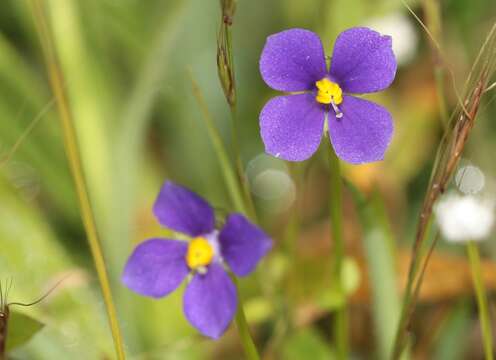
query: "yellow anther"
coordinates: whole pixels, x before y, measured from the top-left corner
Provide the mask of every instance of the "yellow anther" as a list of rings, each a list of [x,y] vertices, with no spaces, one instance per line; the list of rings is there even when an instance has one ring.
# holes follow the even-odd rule
[[[186,261],[189,268],[194,269],[205,266],[210,264],[213,258],[214,254],[214,250],[210,244],[204,237],[198,237],[191,240],[189,244],[186,256]]]
[[[338,84],[331,81],[327,78],[324,78],[316,82],[316,86],[318,91],[316,98],[317,102],[325,104],[329,104],[333,103],[335,105],[339,105],[343,100],[342,95],[342,91]]]

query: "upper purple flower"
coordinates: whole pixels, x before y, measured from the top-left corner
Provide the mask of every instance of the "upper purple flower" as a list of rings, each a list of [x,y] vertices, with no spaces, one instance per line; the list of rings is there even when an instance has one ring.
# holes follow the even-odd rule
[[[149,239],[138,245],[128,260],[122,276],[123,283],[132,290],[142,295],[158,298],[168,295],[181,284],[188,274],[193,274],[185,290],[183,300],[183,310],[188,321],[204,335],[213,338],[219,338],[225,331],[235,315],[237,304],[236,287],[224,267],[228,266],[237,276],[245,276],[254,270],[258,262],[271,248],[271,241],[265,233],[240,214],[232,214],[228,216],[221,231],[215,229],[215,219],[213,209],[204,199],[187,189],[171,182],[166,182],[162,188],[154,207],[154,213],[161,224],[175,231],[183,233],[193,238],[188,242],[168,239]]]
[[[393,128],[391,115],[384,107],[369,101],[349,95],[376,92],[387,88],[394,79],[397,65],[392,49],[391,37],[382,35],[368,28],[358,27],[343,31],[336,40],[329,70],[327,70],[325,55],[320,38],[313,32],[302,29],[291,29],[269,36],[260,59],[260,71],[265,82],[275,90],[299,93],[272,98],[260,113],[261,134],[268,154],[290,161],[301,161],[310,157],[319,147],[327,114],[330,139],[337,155],[348,163],[357,164],[382,160],[391,139]]]

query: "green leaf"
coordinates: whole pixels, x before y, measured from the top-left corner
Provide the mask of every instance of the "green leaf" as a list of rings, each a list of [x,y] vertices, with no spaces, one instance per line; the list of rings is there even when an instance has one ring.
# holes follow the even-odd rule
[[[37,333],[44,327],[44,324],[37,320],[25,314],[11,310],[10,314],[7,341],[6,350],[10,351],[25,344],[27,342]]]

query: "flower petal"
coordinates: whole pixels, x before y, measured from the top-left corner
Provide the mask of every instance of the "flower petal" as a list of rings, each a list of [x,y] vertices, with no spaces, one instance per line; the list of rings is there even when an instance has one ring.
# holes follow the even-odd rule
[[[393,127],[392,119],[390,113],[383,107],[375,103],[362,99],[351,96],[344,96],[343,104],[339,105],[344,117],[337,119],[335,113],[330,111],[328,116],[330,136],[332,144],[337,155],[342,159],[350,163],[355,164],[365,163],[382,160],[392,137]]]
[[[225,224],[219,235],[219,240],[222,256],[234,273],[239,276],[244,276],[252,272],[260,260],[270,249],[272,245],[271,239],[259,228],[251,223],[241,214],[231,214],[227,219]]]
[[[178,287],[189,272],[185,259],[187,248],[187,244],[181,241],[164,239],[150,239],[138,245],[135,249],[126,263],[122,277],[122,282],[130,289],[142,295],[158,298],[162,297],[173,291]]]
[[[183,301],[183,310],[188,321],[199,331],[204,335],[215,339],[219,338],[226,330],[233,318],[235,314],[237,306],[237,299],[236,288],[229,276],[219,263],[212,263],[208,268],[207,273],[203,275],[196,274],[186,288]]]
[[[262,77],[268,86],[276,90],[283,91],[301,91],[315,89],[315,82],[323,78],[326,74],[326,65],[324,51],[320,38],[314,33],[308,30],[302,29],[290,29],[272,35],[268,37],[260,58],[260,70]]]
[[[344,92],[351,93],[369,93],[379,91],[388,87],[394,79],[396,72],[397,64],[392,49],[392,40],[390,36],[382,36],[377,32],[364,27],[356,27],[345,31],[340,34],[336,40],[332,57],[330,70],[330,74],[333,79],[338,82]]]
[[[215,222],[214,212],[210,205],[202,198],[195,193],[186,188],[167,181],[162,188],[155,203],[153,210],[155,215],[161,224],[170,229],[193,236],[209,233],[214,230]]]
[[[310,157],[317,149],[321,140],[325,115],[324,107],[317,103],[315,99],[315,95],[309,94],[301,94],[297,95],[281,96],[269,100],[261,112],[260,117],[261,136],[265,145],[266,152],[274,156],[291,161],[301,161]]]

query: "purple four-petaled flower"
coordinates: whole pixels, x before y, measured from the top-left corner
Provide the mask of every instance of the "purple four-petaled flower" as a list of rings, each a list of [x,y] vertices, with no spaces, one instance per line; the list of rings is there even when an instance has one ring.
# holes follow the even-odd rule
[[[158,298],[168,295],[178,287],[190,273],[192,276],[184,292],[183,303],[183,310],[188,321],[204,335],[213,338],[218,338],[223,334],[234,317],[237,306],[236,287],[226,271],[227,266],[235,275],[244,276],[252,272],[259,261],[271,248],[272,242],[266,234],[240,214],[232,214],[228,216],[222,229],[216,231],[214,211],[211,206],[201,197],[185,188],[167,181],[161,190],[154,206],[154,213],[159,222],[166,227],[191,237],[189,242],[177,240],[156,238],[147,240],[137,246],[128,260],[122,276],[123,283],[132,290],[142,295]]]
[[[260,115],[261,134],[267,153],[291,161],[301,161],[310,157],[319,147],[327,114],[329,136],[336,154],[342,159],[350,163],[357,164],[381,160],[390,142],[393,130],[392,118],[388,111],[380,105],[348,94],[359,94],[376,92],[387,88],[394,79],[397,65],[392,49],[392,39],[388,36],[383,36],[369,28],[357,27],[341,32],[336,41],[328,71],[323,47],[320,39],[315,33],[302,29],[291,29],[269,36],[260,59],[260,71],[265,82],[275,90],[298,93],[273,98],[265,105]]]

